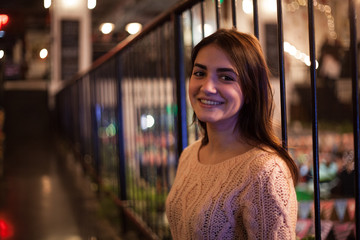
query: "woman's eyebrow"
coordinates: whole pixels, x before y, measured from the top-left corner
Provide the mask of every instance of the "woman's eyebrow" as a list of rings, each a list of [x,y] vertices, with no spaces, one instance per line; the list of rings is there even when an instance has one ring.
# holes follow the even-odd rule
[[[198,63],[195,63],[194,66],[201,68],[206,70],[208,68],[206,66]]]
[[[217,68],[216,71],[220,73],[226,72],[230,72],[236,75],[238,74],[233,70],[235,69],[229,68]],[[207,70],[207,67],[206,66],[199,63],[195,63],[194,66],[194,67],[198,67],[202,69]]]
[[[218,67],[217,72],[231,72],[235,74],[236,75],[238,74],[231,68],[219,68]]]

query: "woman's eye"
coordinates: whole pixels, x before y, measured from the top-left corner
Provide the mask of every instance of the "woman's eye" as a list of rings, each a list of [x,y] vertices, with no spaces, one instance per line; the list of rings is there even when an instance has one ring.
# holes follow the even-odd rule
[[[219,77],[221,78],[221,79],[225,81],[234,81],[235,79],[233,77],[225,75]]]
[[[205,75],[203,72],[199,71],[195,71],[194,70],[193,75],[197,77],[201,77]]]

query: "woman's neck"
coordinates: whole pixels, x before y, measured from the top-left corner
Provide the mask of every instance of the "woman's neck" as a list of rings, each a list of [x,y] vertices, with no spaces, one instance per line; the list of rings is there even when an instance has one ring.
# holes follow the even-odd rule
[[[246,152],[251,149],[251,146],[247,143],[245,139],[242,138],[240,134],[232,129],[218,129],[211,127],[207,126],[207,130],[209,141],[206,145],[201,148],[199,155],[200,162],[207,164],[215,164],[236,156]]]

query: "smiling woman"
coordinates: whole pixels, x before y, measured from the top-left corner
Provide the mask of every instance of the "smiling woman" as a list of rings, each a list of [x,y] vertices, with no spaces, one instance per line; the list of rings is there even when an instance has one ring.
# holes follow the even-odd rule
[[[185,149],[181,155],[175,180],[166,202],[166,211],[173,239],[296,239],[295,229],[297,216],[297,200],[294,186],[297,180],[298,171],[294,162],[273,133],[272,123],[273,99],[268,74],[268,69],[259,42],[254,36],[231,30],[222,29],[202,40],[194,49],[192,53],[193,67],[189,85],[189,98],[194,111],[194,119],[200,126],[203,131],[203,137]]]
[[[215,44],[211,44],[201,49],[198,54],[195,62],[189,86],[189,94],[191,103],[196,115],[201,121],[206,122],[213,127],[221,128],[224,130],[233,131],[235,127],[237,119],[237,115],[243,103],[243,95],[240,86],[236,68],[233,65],[225,53]]]

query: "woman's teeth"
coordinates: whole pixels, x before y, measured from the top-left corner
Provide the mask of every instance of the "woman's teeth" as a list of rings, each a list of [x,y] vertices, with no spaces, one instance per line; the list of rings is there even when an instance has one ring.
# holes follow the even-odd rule
[[[204,104],[211,105],[219,105],[222,103],[220,102],[208,100],[200,99],[200,102]]]

